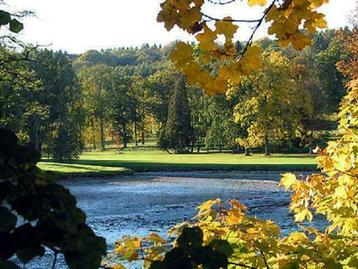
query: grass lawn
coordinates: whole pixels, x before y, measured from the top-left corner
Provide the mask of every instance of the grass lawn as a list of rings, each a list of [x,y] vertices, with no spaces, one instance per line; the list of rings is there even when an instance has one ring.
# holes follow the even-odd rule
[[[70,177],[80,177],[87,176],[85,177],[100,176],[107,176],[128,175],[132,175],[133,171],[129,169],[121,167],[109,167],[103,166],[87,165],[63,163],[47,162],[42,162],[38,165],[41,169],[54,172],[63,178]]]
[[[136,172],[155,171],[188,171],[211,170],[282,170],[286,171],[293,170],[299,171],[304,170],[316,170],[316,164],[314,156],[294,154],[275,154],[271,156],[266,156],[259,154],[247,157],[242,154],[220,153],[208,153],[176,155],[160,151],[127,151],[123,152],[111,151],[103,152],[86,152],[82,154],[78,160],[74,160],[71,165],[61,164],[42,162],[40,166],[45,169],[50,168],[53,170],[60,169],[70,172],[73,169],[94,169],[92,172],[111,171],[117,167],[123,169],[123,167],[131,169]]]

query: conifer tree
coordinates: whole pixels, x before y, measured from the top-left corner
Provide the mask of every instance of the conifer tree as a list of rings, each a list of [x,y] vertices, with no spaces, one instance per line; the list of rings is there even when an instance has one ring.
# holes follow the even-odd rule
[[[175,84],[172,92],[168,109],[168,115],[167,120],[165,124],[162,129],[159,139],[159,144],[160,148],[180,154],[187,152],[194,138],[194,131],[191,125],[191,115],[186,91],[186,87],[185,82],[183,77],[179,76]]]

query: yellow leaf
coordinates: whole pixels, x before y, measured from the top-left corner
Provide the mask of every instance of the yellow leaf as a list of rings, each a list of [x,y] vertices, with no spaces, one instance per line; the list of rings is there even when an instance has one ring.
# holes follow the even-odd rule
[[[285,173],[281,179],[280,184],[280,185],[284,186],[287,189],[291,188],[292,186],[293,185],[297,183],[298,181],[295,175],[291,173],[286,173],[286,175]]]
[[[262,64],[261,59],[262,50],[260,47],[256,46],[252,46],[248,48],[243,57],[240,61],[239,63],[241,72],[245,75],[250,75],[253,71],[258,69],[261,68]]]
[[[305,47],[310,45],[311,43],[311,39],[305,35],[299,32],[297,32],[290,37],[290,41],[291,41],[293,47],[297,50],[301,50],[305,48]]]
[[[347,197],[347,191],[345,186],[340,186],[336,188],[334,195],[335,198],[344,199],[348,198]]]
[[[244,212],[248,211],[247,210],[247,207],[236,200],[231,200],[229,201],[232,207],[235,208],[239,209]]]
[[[200,11],[200,8],[195,6],[195,7],[192,8],[186,11],[182,16],[180,20],[181,25],[183,29],[188,29],[190,33],[190,30],[189,30],[195,23],[200,21],[202,17],[202,15]]]
[[[216,50],[216,46],[215,41],[217,37],[217,34],[208,27],[206,26],[204,26],[204,32],[200,34],[196,35],[195,39],[196,38],[200,44],[200,48],[205,51]]]
[[[312,221],[313,217],[312,213],[306,208],[303,209],[299,211],[299,212],[295,214],[295,221],[297,222],[301,222],[305,220],[306,219],[310,221]]]
[[[232,66],[224,66],[219,69],[219,76],[227,80],[228,80],[234,84],[236,84],[240,83],[241,79],[241,72],[240,74],[239,70],[232,68]]]
[[[209,200],[205,202],[199,206],[198,205],[199,213],[199,215],[202,211],[202,213],[211,210],[211,208],[215,205],[219,204],[222,201],[219,199],[215,199],[213,200]]]
[[[121,264],[117,264],[115,265],[111,265],[107,268],[110,269],[126,269],[126,267]]]
[[[152,233],[145,239],[152,241],[156,243],[165,243],[166,241],[157,234],[156,233]]]
[[[193,50],[191,46],[190,45],[183,42],[178,42],[176,45],[175,49],[172,52],[170,56],[170,59],[174,62],[180,67],[186,65],[191,62],[193,61]]]
[[[250,6],[258,5],[262,6],[266,5],[267,1],[268,0],[248,0],[249,7]]]
[[[234,22],[229,21],[229,20],[233,19],[230,17],[226,17],[223,19],[228,21],[217,21],[215,24],[217,34],[224,34],[227,40],[228,39],[232,39],[235,33],[237,32],[238,26],[233,23]]]

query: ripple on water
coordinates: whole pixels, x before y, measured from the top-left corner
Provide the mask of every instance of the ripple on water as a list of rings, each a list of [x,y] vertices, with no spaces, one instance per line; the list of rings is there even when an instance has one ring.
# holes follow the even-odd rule
[[[192,218],[197,213],[197,206],[208,199],[219,198],[225,200],[236,199],[248,206],[250,215],[265,219],[271,219],[283,227],[283,233],[288,232],[296,227],[292,220],[287,208],[290,198],[290,194],[282,190],[277,183],[281,174],[277,172],[249,172],[241,173],[235,172],[233,173],[173,173],[171,177],[169,173],[154,173],[137,175],[130,177],[108,180],[92,180],[88,179],[62,182],[77,198],[79,207],[87,213],[87,221],[97,234],[106,238],[109,248],[113,248],[115,240],[126,234],[134,234],[143,236],[154,231],[164,236],[168,228],[178,223]],[[52,260],[51,253],[46,253],[45,257],[36,259],[25,268],[48,268]],[[57,268],[66,268],[62,257],[60,257]]]

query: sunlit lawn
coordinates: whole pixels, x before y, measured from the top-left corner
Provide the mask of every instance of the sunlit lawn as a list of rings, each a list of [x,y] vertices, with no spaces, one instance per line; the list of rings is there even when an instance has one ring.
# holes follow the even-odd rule
[[[178,155],[160,151],[127,151],[123,152],[113,151],[106,151],[104,152],[87,152],[81,155],[79,159],[73,161],[71,165],[77,164],[84,165],[89,165],[96,170],[101,170],[112,169],[115,167],[123,167],[131,169],[138,172],[149,171],[184,171],[207,170],[297,170],[314,170],[316,167],[315,157],[310,155],[288,154],[275,154],[271,156],[266,156],[259,154],[247,157],[242,154],[220,153],[211,153],[189,154]],[[63,170],[72,169],[72,167],[61,164],[57,167]],[[49,167],[53,170],[57,169],[53,162]],[[80,166],[73,166],[77,169],[85,169]],[[45,163],[40,164],[45,168]],[[86,166],[86,169],[90,168]]]
[[[132,175],[132,170],[126,168],[120,167],[109,167],[103,166],[87,165],[63,163],[47,162],[41,162],[39,165],[40,168],[47,171],[51,171],[57,173],[62,177],[91,176],[104,176],[127,175]]]

